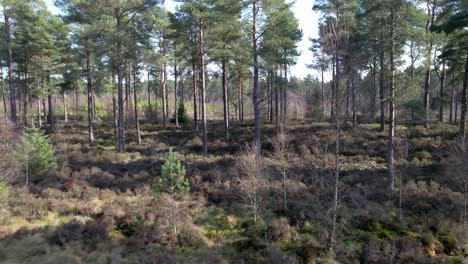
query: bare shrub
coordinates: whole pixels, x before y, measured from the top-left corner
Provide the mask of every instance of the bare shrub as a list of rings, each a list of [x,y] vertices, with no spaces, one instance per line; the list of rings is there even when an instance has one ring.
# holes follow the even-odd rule
[[[23,165],[22,165],[20,161],[16,156],[17,148],[18,144],[21,140],[21,136],[16,132],[12,123],[8,121],[2,119],[0,122],[0,157],[2,157],[0,160],[0,188],[4,190],[6,194],[7,183],[16,179],[21,175]],[[3,192],[0,190],[0,196]]]
[[[460,192],[463,196],[463,208],[460,208],[461,212],[461,220],[464,225],[468,225],[468,143],[466,139],[461,138],[457,138],[452,144],[450,148],[450,153],[449,157],[445,161],[447,178],[450,179],[451,184],[456,191]]]
[[[287,211],[288,177],[288,172],[290,165],[290,158],[291,154],[290,149],[290,139],[288,135],[283,127],[281,127],[280,131],[272,141],[272,144],[274,148],[273,161],[282,178],[282,189],[283,207],[284,211]]]
[[[264,163],[263,158],[260,153],[260,147],[246,145],[241,155],[238,160],[238,165],[239,171],[242,175],[240,183],[241,199],[247,206],[255,222],[256,222],[263,204],[266,194],[268,183],[265,176]]]

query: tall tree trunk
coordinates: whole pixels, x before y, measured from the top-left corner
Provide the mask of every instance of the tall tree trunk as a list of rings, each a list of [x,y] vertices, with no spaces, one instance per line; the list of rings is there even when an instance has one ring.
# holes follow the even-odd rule
[[[120,153],[125,153],[125,132],[124,123],[123,94],[123,88],[122,57],[122,41],[121,30],[122,32],[121,18],[118,9],[116,12],[117,35],[116,42],[117,64],[116,67],[117,74],[118,94],[118,110],[119,114],[118,121],[118,149]]]
[[[167,128],[168,123],[170,122],[169,111],[169,95],[168,70],[168,65],[166,64],[164,68],[165,70],[165,75],[164,73],[165,78],[164,83],[164,92],[165,108],[165,112],[166,124],[165,128]]]
[[[282,121],[283,125],[286,123],[287,119],[288,112],[287,111],[287,90],[288,82],[287,67],[287,63],[285,63],[284,66],[284,72],[285,82],[283,88],[283,105],[282,103],[283,111],[283,116],[282,114],[283,119]]]
[[[196,77],[197,69],[196,64],[197,64],[195,59],[193,59],[192,64],[192,75],[193,95],[193,108],[194,114],[193,112],[194,123],[194,127],[195,131],[198,131],[199,130],[198,121],[197,101],[198,89],[198,82]]]
[[[455,92],[455,101],[454,118],[454,123],[457,123],[458,119],[459,98],[459,92],[458,87],[456,87]]]
[[[48,91],[48,115],[49,129],[51,133],[55,133],[54,113],[53,110],[52,93],[52,89],[50,79],[50,72],[47,72],[47,78],[46,76]]]
[[[4,24],[6,39],[7,56],[8,76],[9,81],[10,103],[10,108],[11,120],[15,125],[17,122],[16,103],[16,99],[14,86],[13,67],[13,54],[11,40],[9,16],[5,2],[3,7],[4,19]]]
[[[380,99],[379,97],[380,105],[380,130],[382,133],[385,129],[385,86],[384,88],[385,82],[385,66],[384,57],[385,55],[383,51],[380,51],[379,60],[380,67],[379,80],[379,89]],[[383,37],[381,34],[381,43],[383,43]]]
[[[199,20],[199,39],[200,43],[199,50],[200,60],[201,82],[201,103],[202,125],[202,129],[203,151],[206,156],[208,152],[207,131],[206,108],[206,91],[205,68],[205,57],[204,59],[205,54],[204,47],[204,25],[203,10]]]
[[[273,103],[272,96],[272,82],[273,76],[272,71],[270,68],[268,71],[267,82],[268,88],[267,95],[268,97],[267,102],[267,106],[268,120],[271,125],[273,122],[273,114],[272,101]]]
[[[395,54],[394,33],[394,11],[391,7],[390,22],[390,46],[391,44],[390,53],[390,66],[389,89],[389,127],[388,142],[387,175],[387,187],[389,191],[393,191],[394,187],[394,170],[393,166],[394,158],[394,149],[395,117],[394,105],[395,101],[395,85],[394,83],[395,73],[394,52]]]
[[[453,114],[454,98],[454,90],[455,82],[452,73],[451,82],[451,86],[450,101],[450,105],[449,122],[452,123],[453,123]]]
[[[133,88],[134,108],[134,113],[136,132],[136,139],[137,145],[140,145],[141,143],[141,137],[139,120],[138,111],[138,107],[137,88],[137,64],[136,62],[133,66]]]
[[[163,129],[167,129],[168,108],[168,104],[167,77],[167,60],[166,62],[167,56],[167,46],[166,41],[167,40],[163,39],[163,56],[164,58],[162,70],[162,77],[163,75],[162,82],[162,96],[163,116]]]
[[[240,84],[240,95],[241,93],[240,102],[240,124],[243,125],[244,123],[244,87],[242,77],[241,75]]]
[[[118,117],[117,108],[118,110],[117,104],[117,100],[115,96],[115,95],[114,91],[112,95],[113,111],[113,118],[114,132],[115,138],[118,142]]]
[[[45,96],[44,98],[42,98],[43,114],[44,121],[44,125],[47,126],[48,124],[48,119],[46,104],[46,100],[47,100]]]
[[[155,106],[154,109],[154,113],[155,123],[159,123],[159,119],[158,104],[158,91],[161,91],[158,88],[156,77],[157,76],[153,76],[153,80],[154,98],[154,102]]]
[[[334,189],[334,193],[332,213],[332,228],[330,236],[329,249],[330,253],[333,253],[336,234],[337,225],[338,205],[339,193],[340,173],[340,162],[339,158],[340,150],[340,143],[339,139],[340,135],[340,99],[339,95],[340,85],[340,67],[338,55],[338,51],[339,47],[338,42],[339,41],[337,36],[335,36],[335,41],[334,49],[335,71],[333,77],[333,85],[332,89],[334,89],[335,99],[334,109],[335,113],[335,132],[336,130],[335,139],[335,170],[334,177],[335,175]],[[337,16],[336,25],[339,25],[339,16]],[[337,34],[339,37],[339,33]]]
[[[28,124],[28,98],[30,90],[29,79],[29,60],[28,55],[26,52],[25,59],[25,66],[24,79],[25,77],[24,84],[25,84],[24,88],[23,111],[23,123],[26,127]]]
[[[64,122],[67,123],[68,123],[68,116],[67,99],[67,94],[64,90],[63,95],[63,99],[64,115]]]
[[[356,106],[356,97],[355,80],[354,75],[353,75],[351,80],[352,98],[352,114],[353,126],[354,128],[357,124]]]
[[[376,60],[376,56],[373,56],[372,69],[372,84],[371,101],[370,118],[373,123],[375,121],[376,111],[377,92],[376,79],[376,64],[377,64]]]
[[[125,77],[124,76],[125,82],[125,109],[126,107],[125,116],[125,123],[124,127],[127,128],[128,124],[131,106],[131,78],[130,67],[128,63],[125,63],[124,73]]]
[[[321,72],[321,114],[320,121],[324,121],[323,120],[325,116],[325,106],[324,89],[324,70],[325,72],[324,65],[324,58],[325,56],[323,51],[322,50],[322,55]]]
[[[165,78],[164,73],[165,75],[164,67],[164,63],[162,63],[161,66],[161,81],[160,79],[161,85],[161,101],[163,125],[163,129],[165,129],[165,123],[167,126],[167,122],[165,119],[165,111],[166,107],[165,98],[165,88],[164,88],[166,84],[165,83]]]
[[[429,67],[426,71],[425,76],[424,86],[424,90],[423,94],[424,98],[423,104],[424,104],[425,117],[424,126],[426,128],[428,127],[429,117],[429,98],[430,94],[429,91],[431,79],[431,74],[432,70],[430,65]]]
[[[224,124],[224,137],[226,142],[228,142],[230,137],[229,132],[229,118],[228,101],[227,72],[226,67],[226,63],[227,63],[226,59],[223,59],[222,64],[222,77],[223,97],[223,104]]]
[[[348,72],[348,75],[346,79],[346,99],[345,116],[345,121],[348,121],[349,117],[349,112],[350,94],[350,77]]]
[[[87,87],[87,93],[88,105],[87,103],[88,109],[88,135],[89,143],[92,144],[94,143],[94,127],[93,122],[94,118],[93,101],[93,79],[92,64],[91,60],[92,60],[90,51],[86,51],[86,65]]]
[[[460,136],[464,139],[466,135],[465,131],[466,121],[467,104],[468,74],[468,53],[466,54],[465,55],[465,66],[464,77],[462,94],[461,103],[460,127]]]
[[[184,105],[185,96],[184,81],[184,74],[185,68],[182,68],[180,65],[179,74],[179,78],[180,96],[179,105]]]
[[[444,93],[445,88],[446,70],[446,61],[444,60],[441,74],[440,79],[440,95],[439,118],[439,122],[444,122],[444,99],[445,98]]]
[[[277,83],[275,86],[275,122],[276,130],[279,131],[280,125],[280,95],[279,86]],[[281,69],[280,71],[280,76],[281,74]]]
[[[18,112],[17,112],[19,120],[18,120],[21,125],[22,121],[22,106],[21,101],[22,103],[22,97],[21,82],[19,68],[17,71],[17,85],[18,83],[17,94],[16,98],[18,105],[17,104],[18,110],[17,108]]]
[[[427,2],[427,8],[428,14],[427,12],[428,18],[426,24],[426,34],[428,38],[428,42],[427,57],[427,67],[425,76],[424,87],[424,96],[423,100],[425,113],[425,117],[424,128],[428,128],[429,119],[430,101],[430,88],[431,78],[432,68],[431,70],[432,63],[432,59],[431,61],[432,56],[433,42],[430,35],[430,29],[433,25],[435,20],[436,0],[432,3]]]
[[[174,109],[175,125],[176,130],[179,126],[178,117],[178,97],[177,93],[178,91],[177,86],[178,82],[177,75],[177,62],[175,62],[174,69]]]
[[[0,65],[0,74],[2,89],[2,97],[4,112],[4,116],[6,120],[8,112],[6,100],[5,93],[4,85],[3,70],[3,66]]]
[[[330,119],[333,120],[335,119],[335,82],[336,82],[335,78],[332,78],[331,85],[331,104]],[[335,76],[336,74],[336,61],[334,53],[332,56],[332,76]]]
[[[41,104],[41,100],[42,99],[38,98],[37,103],[37,112],[38,110],[37,114],[39,127],[42,127],[42,118],[41,114],[42,116]]]
[[[147,95],[148,105],[149,119],[152,120],[153,118],[153,114],[151,102],[151,94],[150,77],[150,73],[151,69],[152,68],[148,67],[147,80]]]
[[[256,153],[260,153],[261,147],[261,126],[260,122],[261,122],[260,118],[259,85],[259,75],[258,54],[258,50],[257,27],[257,0],[253,0],[252,11],[253,9],[252,26],[252,30],[253,52],[253,87],[252,96],[254,112],[255,135],[254,140],[254,144],[257,149]]]
[[[79,93],[78,78],[75,82],[75,115],[78,117],[80,115],[79,104]]]

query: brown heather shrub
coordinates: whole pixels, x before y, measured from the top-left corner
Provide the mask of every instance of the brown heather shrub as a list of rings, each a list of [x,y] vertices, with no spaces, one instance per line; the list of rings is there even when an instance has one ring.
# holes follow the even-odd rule
[[[285,241],[290,239],[291,237],[291,233],[293,230],[289,224],[287,219],[285,218],[280,218],[278,219],[274,219],[268,223],[266,230],[266,235],[269,240],[274,241]]]

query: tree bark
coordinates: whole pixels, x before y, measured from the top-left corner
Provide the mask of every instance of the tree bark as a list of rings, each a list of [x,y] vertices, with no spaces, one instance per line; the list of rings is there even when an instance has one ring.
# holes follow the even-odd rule
[[[196,132],[199,130],[198,119],[197,103],[198,87],[198,82],[196,77],[197,69],[196,64],[197,64],[195,59],[193,59],[192,64],[192,75],[193,95],[193,108],[194,114],[193,112],[194,122],[194,128]]]
[[[373,123],[375,121],[376,113],[376,108],[377,94],[376,75],[376,66],[377,68],[376,56],[373,57],[372,68],[372,88],[371,107],[370,116]]]
[[[255,152],[260,154],[261,146],[261,129],[260,118],[259,85],[259,75],[258,54],[258,50],[257,27],[257,0],[253,0],[253,4],[252,7],[253,11],[252,24],[252,30],[253,52],[253,87],[252,96],[254,112],[255,135],[254,140],[254,146],[258,151]]]
[[[241,93],[240,102],[240,124],[243,125],[244,123],[244,87],[242,78],[241,76],[240,83],[240,95]]]
[[[42,116],[41,104],[41,100],[42,99],[38,98],[37,103],[37,109],[38,121],[39,127],[42,127],[42,118],[41,114]]]
[[[133,90],[134,96],[133,94],[134,102],[134,113],[136,132],[136,139],[137,145],[140,145],[141,143],[141,137],[139,120],[138,109],[137,87],[136,85],[137,83],[137,65],[136,62],[133,66]]]
[[[322,50],[322,55],[321,72],[321,114],[320,121],[324,121],[323,120],[325,116],[325,106],[324,89],[324,70],[325,72],[324,66],[324,62],[325,56],[323,51]]]
[[[444,92],[445,88],[446,70],[446,63],[444,59],[443,66],[440,78],[440,97],[439,116],[439,122],[444,122],[444,97],[445,99]]]
[[[179,86],[180,88],[179,105],[184,105],[185,96],[184,81],[184,74],[185,68],[182,68],[182,66],[180,66],[179,73]]]
[[[279,86],[277,83],[275,86],[275,120],[276,130],[279,131],[280,123],[280,108],[279,110],[280,104],[280,95]],[[281,76],[281,71],[280,74]]]
[[[393,166],[394,158],[394,151],[393,144],[394,146],[395,120],[395,113],[394,109],[395,97],[395,89],[394,85],[395,71],[394,55],[395,51],[394,42],[394,11],[391,7],[390,22],[390,46],[391,44],[390,53],[390,66],[389,89],[389,127],[388,142],[387,175],[387,187],[390,192],[394,190],[394,170]]]
[[[453,121],[453,114],[454,98],[454,90],[455,82],[452,74],[451,82],[451,86],[450,101],[450,105],[449,122],[452,123]]]
[[[23,106],[23,123],[26,127],[28,124],[28,98],[30,89],[29,80],[29,60],[28,55],[26,52],[25,59],[25,69],[24,76],[25,80],[24,81],[25,85],[24,87]]]
[[[431,79],[431,72],[430,65],[429,67],[426,71],[425,75],[424,88],[424,102],[423,100],[424,105],[425,117],[424,127],[426,128],[428,127],[429,117],[429,95],[430,97],[429,91]]]
[[[356,97],[355,80],[354,75],[353,75],[351,80],[352,98],[352,113],[353,127],[356,127],[357,125],[356,105]]]
[[[88,113],[88,135],[89,143],[92,144],[94,143],[94,127],[93,122],[94,118],[93,101],[93,83],[92,68],[91,55],[90,51],[86,51],[86,67],[87,83]]]
[[[332,78],[331,85],[331,104],[330,119],[333,120],[335,119],[335,82],[336,82],[335,78]],[[336,61],[334,53],[332,56],[332,76],[336,76]]]
[[[63,95],[63,99],[64,115],[64,122],[67,123],[68,123],[68,116],[67,99],[67,94],[64,90]]]
[[[203,10],[199,20],[199,39],[200,43],[199,50],[200,60],[201,82],[201,103],[202,125],[202,130],[203,152],[206,156],[208,152],[207,131],[206,108],[206,91],[205,68],[205,60],[204,55],[205,57],[204,44],[204,25]]]
[[[152,120],[153,118],[153,114],[151,102],[151,95],[150,78],[150,73],[151,69],[152,68],[148,67],[147,80],[147,95],[148,105],[149,119]]]
[[[284,66],[284,75],[285,81],[284,79],[283,94],[283,104],[282,102],[283,112],[282,116],[283,120],[282,121],[283,125],[286,123],[287,119],[287,113],[288,115],[287,108],[287,90],[288,82],[287,67],[287,63],[285,63]]]
[[[384,62],[385,56],[384,51],[380,51],[379,60],[380,67],[379,80],[379,84],[380,104],[380,132],[383,132],[385,129],[385,86],[384,88],[385,82],[385,66]],[[380,41],[383,46],[383,29],[380,36]]]
[[[464,139],[466,136],[465,128],[466,126],[466,118],[467,104],[468,74],[468,53],[466,54],[465,55],[465,64],[464,77],[462,94],[461,103],[460,127],[460,136]]]
[[[177,62],[175,62],[174,67],[174,109],[175,125],[176,130],[179,126],[178,119],[178,97],[177,93],[178,91],[177,86],[178,82],[177,77]]]
[[[0,64],[0,74],[2,89],[2,97],[4,112],[4,116],[6,120],[8,112],[6,100],[5,94],[4,83],[3,72],[3,68]]]
[[[228,100],[228,93],[227,80],[226,59],[223,59],[222,64],[222,77],[223,97],[223,104],[224,124],[224,137],[226,142],[228,142],[230,137],[229,132],[229,121]]]
[[[122,28],[121,19],[118,9],[116,12],[117,35],[116,40],[117,63],[116,68],[117,73],[118,95],[118,149],[120,153],[125,153],[125,131],[124,125],[123,92],[123,85],[122,80],[123,82],[122,69],[122,39],[121,34]]]
[[[50,81],[50,72],[47,72],[47,78],[48,96],[48,114],[49,130],[51,133],[55,133],[54,114],[53,110],[52,93],[52,89]]]

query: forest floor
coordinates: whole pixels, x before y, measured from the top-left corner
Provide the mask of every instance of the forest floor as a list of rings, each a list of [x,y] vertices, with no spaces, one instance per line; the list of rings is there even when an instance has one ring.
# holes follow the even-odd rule
[[[0,263],[320,263],[335,260],[340,263],[466,263],[468,254],[468,229],[463,223],[464,197],[456,176],[462,169],[451,163],[457,127],[449,125],[433,125],[428,130],[418,125],[401,125],[397,126],[396,192],[386,192],[386,132],[379,132],[377,124],[363,124],[356,127],[345,127],[341,134],[340,178],[337,238],[332,255],[328,253],[334,185],[334,126],[327,123],[293,123],[287,126],[289,148],[286,162],[279,162],[274,150],[275,126],[265,125],[263,129],[263,160],[261,193],[258,197],[258,220],[253,224],[248,193],[249,175],[240,170],[239,160],[245,153],[245,145],[253,140],[253,127],[233,125],[230,143],[223,142],[222,122],[208,123],[209,155],[202,155],[202,140],[190,129],[161,129],[159,125],[142,122],[142,145],[135,145],[135,131],[128,127],[126,154],[117,154],[111,122],[96,122],[96,145],[88,146],[86,123],[72,120],[67,124],[60,124],[57,134],[52,137],[57,153],[58,164],[41,177],[33,178],[28,190],[17,185],[0,209]],[[159,176],[168,149],[172,147],[186,168],[191,187],[190,194],[178,201],[177,219],[178,235],[175,239],[171,233],[173,220],[170,216],[171,197],[152,195],[151,186],[154,178]],[[287,191],[286,209],[283,196],[284,185]]]

